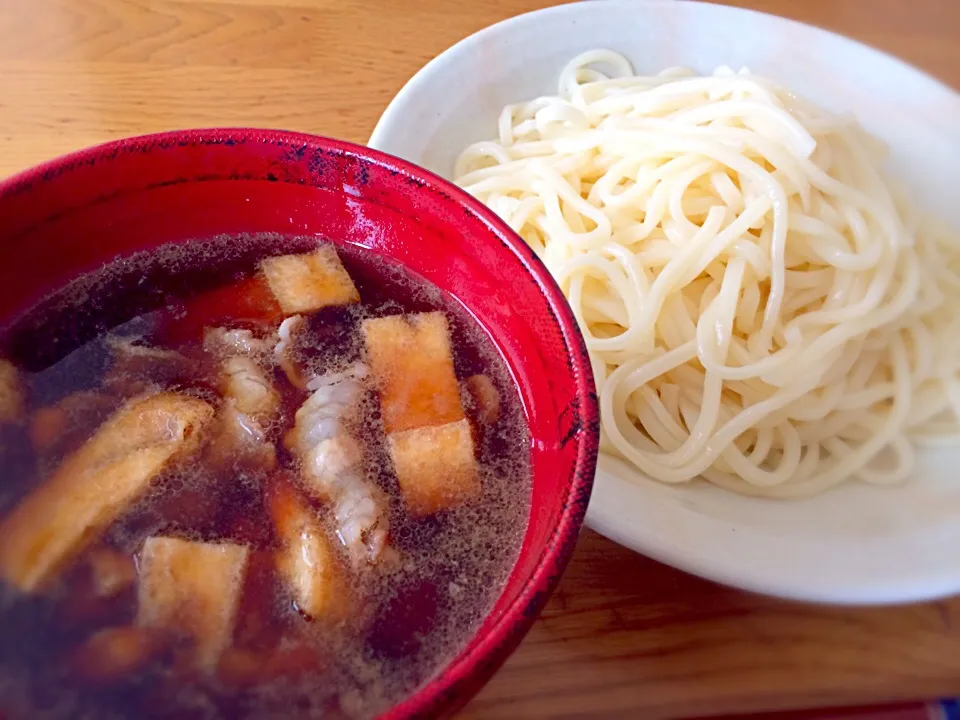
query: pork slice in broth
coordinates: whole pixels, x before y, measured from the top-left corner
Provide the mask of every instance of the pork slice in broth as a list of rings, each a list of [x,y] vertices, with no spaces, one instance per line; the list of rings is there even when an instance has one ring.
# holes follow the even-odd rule
[[[234,401],[228,397],[221,409],[210,442],[205,451],[205,458],[215,467],[221,469],[234,469],[238,468],[272,470],[277,466],[276,447],[269,440],[265,429],[257,420],[239,411]]]
[[[273,346],[274,338],[270,337],[260,337],[248,328],[209,327],[204,329],[203,346],[205,351],[219,357],[244,356],[261,359],[266,357]]]
[[[356,426],[363,389],[362,382],[367,372],[364,365],[357,363],[342,372],[319,375],[307,384],[312,393],[296,413],[295,425],[287,437],[288,448],[300,459],[303,482],[311,494],[332,505],[335,527],[355,566],[379,560],[385,548],[389,525],[387,497],[380,487],[365,475],[363,443],[350,428]]]
[[[221,367],[220,387],[223,395],[232,400],[239,411],[259,422],[269,422],[278,412],[280,405],[280,397],[272,383],[254,359],[242,356],[227,357]]]
[[[280,410],[281,398],[264,365],[271,360],[272,339],[258,338],[250,330],[232,330],[224,328],[208,328],[205,332],[204,349],[220,355],[219,386],[224,398],[212,439],[206,451],[206,458],[218,468],[245,468],[273,470],[277,463],[275,446],[268,439],[267,426],[276,420]]]
[[[285,319],[280,325],[277,332],[278,340],[274,349],[274,356],[277,364],[283,371],[291,385],[300,390],[306,390],[307,381],[306,374],[297,361],[293,354],[294,345],[306,326],[306,321],[302,315],[294,315]]]

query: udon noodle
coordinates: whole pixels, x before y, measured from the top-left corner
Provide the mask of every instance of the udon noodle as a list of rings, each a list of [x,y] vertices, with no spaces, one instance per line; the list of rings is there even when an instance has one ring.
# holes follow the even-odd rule
[[[960,241],[900,198],[879,170],[883,149],[851,119],[828,114],[760,76],[723,67],[706,77],[675,68],[653,77],[639,76],[621,54],[600,50],[580,54],[561,72],[558,95],[506,107],[499,118],[497,139],[470,145],[456,161],[455,181],[502,216],[541,257],[561,285],[586,336],[600,395],[603,448],[659,482],[681,483],[700,477],[728,489],[754,495],[788,498],[815,494],[850,478],[883,485],[906,479],[914,464],[914,442],[942,443],[957,440],[960,394]]]

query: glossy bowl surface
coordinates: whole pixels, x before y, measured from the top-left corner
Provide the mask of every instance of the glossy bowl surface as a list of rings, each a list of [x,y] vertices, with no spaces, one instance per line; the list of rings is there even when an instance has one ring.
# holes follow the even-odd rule
[[[481,324],[506,362],[521,397],[531,435],[530,451],[533,485],[529,520],[520,555],[492,610],[474,636],[452,661],[413,695],[384,715],[389,718],[430,717],[452,713],[480,688],[518,644],[554,588],[570,556],[586,510],[594,476],[598,439],[598,412],[589,362],[578,328],[559,289],[527,246],[487,209],[450,184],[420,168],[377,151],[339,141],[288,132],[230,129],[182,131],[122,140],[62,157],[0,183],[0,319],[7,322],[65,283],[116,258],[164,244],[233,233],[309,234],[362,247],[397,261],[443,289]]]

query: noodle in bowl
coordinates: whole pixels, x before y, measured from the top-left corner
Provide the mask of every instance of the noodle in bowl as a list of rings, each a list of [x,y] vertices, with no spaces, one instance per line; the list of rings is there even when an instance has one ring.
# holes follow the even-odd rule
[[[560,73],[558,95],[505,107],[499,118],[497,139],[471,144],[457,159],[454,180],[497,212],[537,251],[568,297],[587,340],[601,400],[604,450],[628,461],[647,476],[666,483],[683,483],[699,477],[736,492],[781,498],[810,496],[852,478],[883,485],[903,481],[913,469],[913,442],[957,442],[960,404],[960,238],[921,214],[895,191],[881,173],[882,147],[849,118],[831,115],[762,77],[724,67],[705,77],[679,67],[645,78],[620,54],[598,49],[576,56]]]
[[[960,95],[893,57],[823,30],[741,8],[670,0],[598,0],[548,8],[499,23],[456,44],[420,70],[386,108],[369,143],[457,181],[507,220],[537,252],[567,295],[589,344],[603,409],[603,447],[586,521],[592,529],[646,555],[704,577],[764,593],[819,602],[888,603],[939,597],[960,591],[960,482],[960,444],[956,443],[958,274]]]

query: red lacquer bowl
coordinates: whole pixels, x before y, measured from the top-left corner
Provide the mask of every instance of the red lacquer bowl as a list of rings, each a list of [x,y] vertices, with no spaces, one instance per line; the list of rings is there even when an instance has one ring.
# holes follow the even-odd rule
[[[239,232],[311,234],[364,247],[398,261],[448,292],[484,326],[511,371],[523,403],[531,435],[532,505],[520,556],[490,615],[456,658],[412,696],[386,713],[385,718],[434,717],[451,714],[480,689],[521,640],[557,583],[576,542],[592,486],[598,443],[598,408],[587,353],[573,317],[557,285],[525,243],[483,205],[449,183],[413,165],[365,147],[296,133],[234,129],[175,132],[120,141],[71,154],[0,183],[0,319],[9,320],[52,290],[112,259],[165,243]]]

